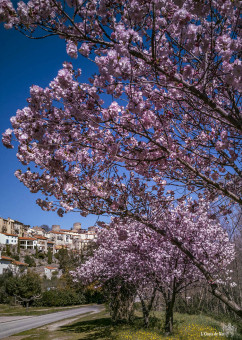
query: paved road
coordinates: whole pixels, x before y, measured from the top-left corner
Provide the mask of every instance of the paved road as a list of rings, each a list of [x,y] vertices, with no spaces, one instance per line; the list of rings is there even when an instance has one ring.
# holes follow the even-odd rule
[[[0,339],[4,338],[17,333],[35,328],[54,322],[68,318],[73,317],[89,312],[100,312],[104,307],[97,305],[91,306],[86,306],[59,312],[48,314],[38,316],[34,316],[26,317],[25,318],[21,317],[17,320],[5,321],[0,321]]]

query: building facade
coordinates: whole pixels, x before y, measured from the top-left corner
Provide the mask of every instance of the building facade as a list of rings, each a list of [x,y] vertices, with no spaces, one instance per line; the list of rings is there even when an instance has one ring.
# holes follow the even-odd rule
[[[17,274],[26,272],[28,265],[28,264],[17,261],[14,259],[7,256],[3,256],[1,250],[0,252],[0,275],[3,274],[9,270],[15,275]]]
[[[18,243],[18,235],[11,234],[5,233],[0,233],[0,244],[2,244],[7,245],[5,244],[13,245],[17,245]]]
[[[1,217],[0,218],[0,233],[4,233],[13,234],[20,236],[25,236],[27,235],[27,231],[29,226],[24,225],[23,223],[12,219],[11,218],[5,219]]]
[[[37,240],[36,238],[28,237],[19,237],[20,248],[24,249],[28,249],[32,250],[36,248],[37,246]]]

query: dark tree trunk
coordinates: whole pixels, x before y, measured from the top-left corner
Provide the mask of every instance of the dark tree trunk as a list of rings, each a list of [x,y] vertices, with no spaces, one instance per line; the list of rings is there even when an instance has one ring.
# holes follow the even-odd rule
[[[171,300],[166,303],[166,307],[165,324],[165,333],[168,334],[172,334],[173,330],[173,312],[174,304],[173,300]]]
[[[163,294],[165,300],[166,306],[165,325],[165,333],[168,335],[172,334],[173,330],[173,316],[175,300],[177,292],[177,287],[176,278],[174,278],[171,289],[170,288],[166,293],[164,289],[160,289]]]
[[[146,306],[144,299],[141,297],[140,297],[142,309],[143,317],[144,326],[146,329],[149,325],[149,312],[147,307]]]
[[[123,321],[128,322],[132,321],[133,317],[134,308],[134,301],[136,293],[136,289],[133,285],[125,283],[122,279],[118,278],[114,278],[116,279],[111,280],[106,287],[110,302],[109,307],[110,305],[110,310],[111,318],[113,322],[118,322]],[[114,288],[116,285],[116,291]]]
[[[122,321],[129,322],[132,320],[133,314],[133,308],[134,300],[135,299],[131,298],[122,299],[122,295],[116,294],[111,298],[110,307],[110,312],[112,321],[116,323]]]
[[[139,297],[141,302],[143,317],[144,327],[147,328],[148,328],[149,324],[149,318],[150,312],[152,308],[153,304],[156,294],[156,288],[154,288],[151,295],[150,300],[148,303],[148,305],[146,305],[145,301],[142,296],[143,295],[139,295]]]

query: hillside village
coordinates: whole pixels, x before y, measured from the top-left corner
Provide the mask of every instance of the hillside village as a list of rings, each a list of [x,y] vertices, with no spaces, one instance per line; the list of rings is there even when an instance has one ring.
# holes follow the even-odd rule
[[[74,223],[72,229],[61,229],[59,225],[52,225],[51,230],[37,226],[31,227],[21,222],[9,218],[5,219],[0,217],[0,275],[9,269],[14,273],[26,272],[27,268],[32,265],[25,262],[26,256],[32,256],[37,253],[39,259],[35,260],[34,271],[43,276],[45,275],[47,278],[51,278],[53,273],[57,274],[59,276],[61,275],[61,271],[58,266],[57,256],[53,256],[63,249],[77,255],[83,253],[90,243],[96,239],[98,227],[90,227],[84,230],[79,222]],[[47,254],[51,254],[51,261],[49,256],[47,260]],[[11,254],[15,254],[16,255],[11,257]]]

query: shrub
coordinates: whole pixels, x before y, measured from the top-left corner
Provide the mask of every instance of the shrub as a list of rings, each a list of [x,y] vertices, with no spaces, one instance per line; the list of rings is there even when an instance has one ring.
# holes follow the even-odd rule
[[[36,297],[41,294],[41,280],[39,275],[35,273],[29,272],[23,275],[18,276],[14,276],[12,272],[8,272],[0,275],[0,303],[10,303],[14,301],[16,296],[18,301],[20,301],[27,305],[32,304]]]
[[[7,303],[11,303],[11,300],[12,298],[7,292],[8,281],[13,277],[13,273],[9,270],[7,270],[7,271],[0,275],[0,303],[2,304]]]
[[[13,258],[17,261],[21,260],[20,259],[20,258],[19,254],[13,254],[12,257]]]
[[[29,255],[26,255],[24,259],[24,262],[30,266],[28,267],[36,267],[36,265],[35,261],[33,257]]]
[[[11,256],[12,255],[10,247],[11,246],[7,244],[6,247],[6,254],[7,256]]]
[[[38,301],[38,305],[49,307],[56,306],[56,307],[60,306],[64,306],[82,304],[86,302],[85,299],[84,295],[82,293],[78,293],[73,290],[69,289],[51,289],[51,290],[44,292],[41,299]]]
[[[85,294],[86,302],[89,303],[95,303],[100,304],[106,302],[107,298],[106,300],[103,290],[100,287],[98,288],[95,287],[95,284],[91,284],[87,287],[85,287]]]
[[[45,259],[46,256],[45,255],[43,252],[39,252],[38,256],[40,260],[41,259]]]

